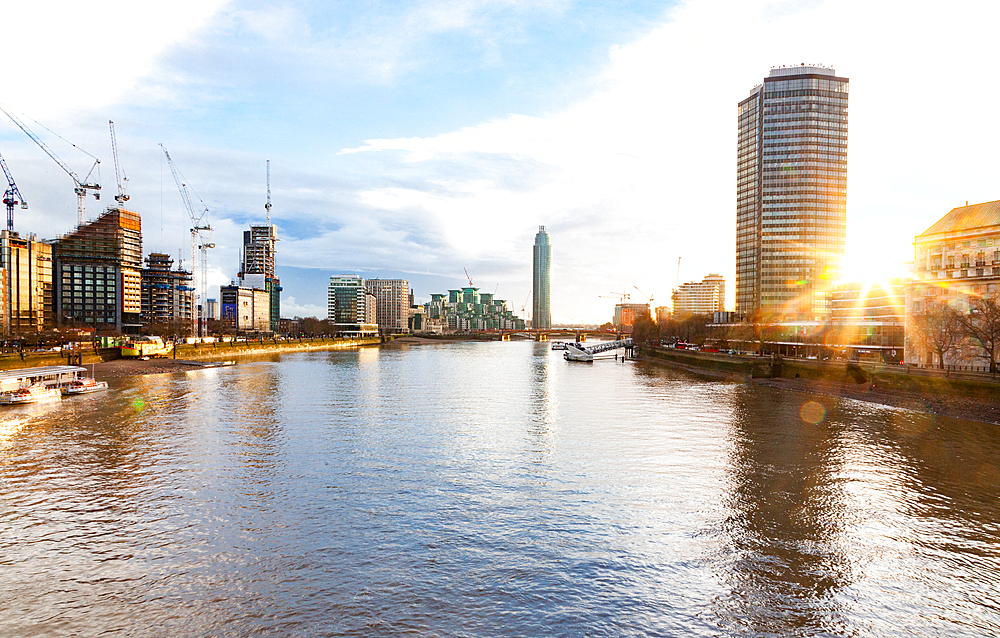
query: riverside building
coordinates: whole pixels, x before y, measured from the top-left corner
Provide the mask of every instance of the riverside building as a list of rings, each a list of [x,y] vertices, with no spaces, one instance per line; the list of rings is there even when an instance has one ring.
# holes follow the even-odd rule
[[[985,297],[1000,301],[1000,200],[954,208],[923,233],[915,237],[915,255],[912,279],[907,283],[905,292],[906,320],[905,361],[911,364],[929,366],[942,363],[918,338],[919,318],[943,303],[965,314],[969,314],[975,297]],[[988,365],[979,347],[967,339],[958,341],[945,355],[944,365]]]
[[[549,238],[544,226],[540,226],[536,234],[533,249],[533,278],[532,329],[551,329],[550,272],[551,266],[551,246],[549,242]]]
[[[194,289],[192,285],[192,273],[184,270],[172,270],[173,260],[167,253],[151,253],[145,258],[146,266],[141,272],[141,319],[146,330],[158,334],[184,334],[190,331],[192,323],[194,300]]]
[[[725,310],[725,278],[716,274],[709,274],[700,282],[690,282],[683,284],[672,293],[673,316],[679,320],[692,315],[706,315]]]
[[[42,331],[52,326],[54,317],[52,303],[53,282],[52,273],[52,245],[38,240],[32,233],[23,239],[15,231],[3,230],[0,234],[0,270],[2,281],[3,333],[5,337],[13,337]]]
[[[423,314],[426,319],[425,332],[449,333],[460,332],[483,331],[520,330],[526,329],[524,320],[515,316],[507,306],[505,300],[496,299],[492,293],[481,293],[477,287],[468,286],[458,289],[449,290],[447,294],[432,293],[430,302],[425,304]]]
[[[141,219],[138,213],[120,208],[109,208],[98,219],[80,226],[73,232],[57,239],[53,244],[53,274],[54,304],[56,325],[63,326],[91,327],[99,333],[120,332],[137,333],[141,327],[141,279],[142,257]]]
[[[374,296],[376,307],[376,322],[381,332],[390,334],[407,332],[409,316],[409,284],[407,280],[397,279],[367,279],[364,284],[367,291]]]
[[[280,316],[280,282],[275,273],[275,260],[277,236],[275,225],[251,225],[249,230],[244,231],[239,277],[241,286],[263,290],[267,293],[269,305],[269,330],[273,332],[278,330],[278,323]]]
[[[357,275],[337,275],[330,278],[328,286],[328,319],[337,333],[347,336],[368,336],[378,334],[378,326],[376,322],[376,296],[367,290],[365,280]]]
[[[839,278],[845,248],[848,99],[849,79],[836,76],[832,67],[804,66],[774,68],[738,107],[737,183],[736,312],[746,319],[762,311],[780,321],[820,321],[829,318],[832,286]]]

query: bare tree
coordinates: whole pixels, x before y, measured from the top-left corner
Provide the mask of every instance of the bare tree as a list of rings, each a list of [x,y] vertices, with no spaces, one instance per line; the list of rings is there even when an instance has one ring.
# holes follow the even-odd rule
[[[944,368],[945,356],[955,348],[964,336],[961,314],[953,308],[945,303],[928,303],[928,307],[925,312],[914,317],[914,325],[918,342],[927,350],[937,356],[939,368]]]
[[[960,315],[961,328],[965,336],[979,345],[989,363],[991,373],[997,371],[996,355],[1000,349],[1000,306],[994,298],[976,297],[970,303],[970,315]]]
[[[642,344],[646,344],[658,341],[658,328],[648,313],[645,313],[634,320],[632,328],[632,338],[635,343]]]
[[[763,354],[764,345],[774,339],[778,330],[778,319],[776,315],[769,311],[759,308],[750,314],[749,321],[752,327],[753,335],[758,344],[757,351]]]

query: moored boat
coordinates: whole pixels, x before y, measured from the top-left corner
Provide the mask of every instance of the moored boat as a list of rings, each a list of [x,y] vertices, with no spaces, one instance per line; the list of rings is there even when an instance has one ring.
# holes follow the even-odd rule
[[[568,343],[564,342],[557,341],[552,343],[551,350],[567,350],[567,344]]]
[[[84,377],[76,379],[65,385],[61,389],[63,395],[72,395],[85,394],[93,392],[106,390],[108,386],[107,382]]]
[[[44,385],[36,383],[19,388],[18,389],[0,394],[0,405],[12,405],[36,403],[60,398],[60,391],[56,388],[51,388]]]

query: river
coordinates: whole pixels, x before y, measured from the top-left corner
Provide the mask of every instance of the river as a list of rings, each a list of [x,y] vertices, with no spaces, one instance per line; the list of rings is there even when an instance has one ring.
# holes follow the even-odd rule
[[[1000,435],[994,426],[758,386],[705,381],[668,368],[641,362],[568,363],[541,343],[464,343],[281,355],[228,367],[117,380],[107,393],[65,399],[49,406],[5,408],[0,417],[0,636],[133,635],[450,636],[994,636],[1000,633]]]

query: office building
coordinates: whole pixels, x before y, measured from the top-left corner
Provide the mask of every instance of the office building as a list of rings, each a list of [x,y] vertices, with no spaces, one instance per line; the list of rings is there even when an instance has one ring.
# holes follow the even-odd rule
[[[110,208],[97,219],[81,226],[71,233],[58,238],[53,244],[53,279],[55,319],[58,326],[92,327],[99,333],[120,332],[137,333],[141,327],[141,285],[142,253],[141,220],[138,213],[119,208]]]
[[[207,299],[205,307],[206,309],[205,318],[211,320],[219,320],[219,305],[217,299]]]
[[[53,285],[52,270],[52,246],[37,239],[33,234],[23,239],[14,231],[3,230],[0,234],[0,266],[2,270],[3,291],[1,291],[3,312],[3,336],[16,337],[42,331],[52,327],[54,323],[52,300]]]
[[[692,315],[706,315],[725,310],[725,278],[716,274],[709,274],[700,282],[690,282],[683,284],[672,293],[673,314],[676,319],[683,319]]]
[[[155,334],[185,335],[191,332],[193,322],[194,289],[192,285],[192,273],[184,270],[172,270],[173,260],[167,253],[151,253],[145,258],[146,266],[141,272],[141,318],[146,331]]]
[[[745,318],[761,311],[782,321],[823,320],[830,316],[830,292],[840,273],[845,244],[848,99],[848,78],[837,77],[833,68],[804,66],[775,68],[738,106],[736,312]]]
[[[549,238],[544,226],[540,226],[536,234],[533,249],[533,276],[532,329],[551,329],[551,308],[550,285],[551,253],[551,246],[549,242]]]
[[[1000,301],[1000,200],[956,207],[914,240],[915,254],[912,280],[905,285],[906,323],[905,363],[927,366],[939,366],[942,362],[920,338],[920,317],[942,305],[947,305],[966,315],[970,313],[976,297],[985,297]],[[944,365],[988,365],[981,348],[969,340],[961,340],[945,354]]]
[[[376,324],[376,300],[375,295],[367,290],[365,280],[357,275],[337,275],[330,278],[328,286],[328,320],[335,324]]]
[[[365,283],[366,290],[374,296],[376,307],[376,321],[382,333],[404,333],[408,331],[409,308],[409,284],[407,280],[397,279],[367,279]]]
[[[241,286],[263,290],[267,292],[269,300],[269,331],[277,332],[280,315],[280,283],[275,274],[275,260],[277,236],[275,225],[251,225],[249,230],[244,231],[239,277]]]

